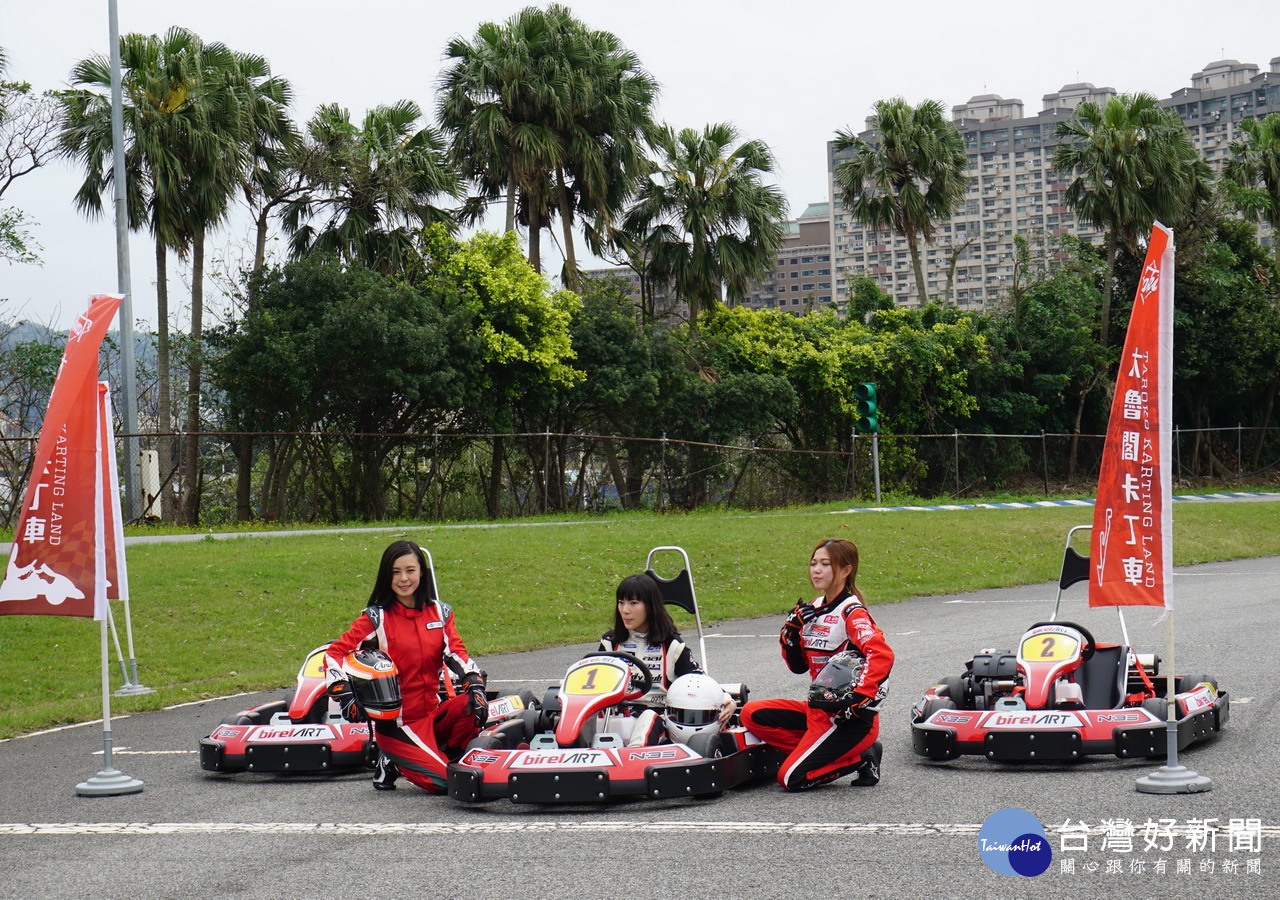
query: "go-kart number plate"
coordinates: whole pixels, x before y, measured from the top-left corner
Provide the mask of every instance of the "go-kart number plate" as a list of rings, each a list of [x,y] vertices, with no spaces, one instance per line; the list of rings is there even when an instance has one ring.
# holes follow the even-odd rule
[[[621,667],[605,664],[595,664],[579,668],[567,674],[564,687],[567,693],[579,695],[599,695],[613,693],[621,688],[626,677],[626,671]]]
[[[1021,659],[1038,662],[1057,662],[1073,658],[1079,651],[1079,642],[1069,635],[1061,632],[1032,634],[1024,638],[1020,650]]]

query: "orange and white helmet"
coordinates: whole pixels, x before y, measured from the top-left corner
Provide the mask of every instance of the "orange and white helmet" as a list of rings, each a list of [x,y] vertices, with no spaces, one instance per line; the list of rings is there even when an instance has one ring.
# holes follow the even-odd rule
[[[401,714],[402,698],[398,677],[398,669],[389,656],[377,649],[358,649],[347,654],[342,665],[343,672],[352,688],[356,701],[370,719],[379,720],[395,720]]]

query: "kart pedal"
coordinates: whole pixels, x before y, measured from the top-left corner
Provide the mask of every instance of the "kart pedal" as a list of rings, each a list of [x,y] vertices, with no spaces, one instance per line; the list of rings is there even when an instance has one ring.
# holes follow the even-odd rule
[[[862,762],[857,770],[857,774],[851,783],[852,786],[873,786],[879,783],[880,779],[881,760],[883,748],[880,742],[876,741],[868,751],[864,753]]]

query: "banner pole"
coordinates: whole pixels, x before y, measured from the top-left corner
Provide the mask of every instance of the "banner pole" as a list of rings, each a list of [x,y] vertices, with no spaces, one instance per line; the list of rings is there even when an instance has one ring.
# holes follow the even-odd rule
[[[121,669],[123,682],[127,687],[130,682],[125,660],[120,643],[118,632],[114,617],[108,603],[107,610],[107,617],[116,654]]]
[[[110,796],[137,793],[143,791],[144,783],[128,776],[115,769],[112,764],[112,739],[110,703],[108,636],[107,615],[101,618],[101,671],[102,677],[104,761],[102,770],[88,780],[77,784],[76,793],[80,796]]]

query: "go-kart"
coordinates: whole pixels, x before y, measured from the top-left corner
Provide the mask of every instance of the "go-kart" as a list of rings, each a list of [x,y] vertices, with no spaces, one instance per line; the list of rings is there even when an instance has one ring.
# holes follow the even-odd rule
[[[350,722],[343,718],[325,683],[325,644],[310,651],[298,673],[295,690],[285,698],[243,710],[223,720],[211,734],[199,741],[201,769],[218,772],[321,772],[371,766],[376,758],[369,722]]]
[[[1094,754],[1113,754],[1121,758],[1166,756],[1169,703],[1161,688],[1168,680],[1159,673],[1160,657],[1132,650],[1122,610],[1117,606],[1122,642],[1101,643],[1082,625],[1057,619],[1063,590],[1088,577],[1089,560],[1071,547],[1073,534],[1090,526],[1077,526],[1068,534],[1053,616],[1026,629],[1014,650],[985,649],[972,656],[962,675],[942,677],[912,708],[913,750],[933,760],[951,760],[966,754],[1004,761],[1070,761]],[[1178,750],[1218,733],[1229,719],[1229,698],[1213,677],[1186,674],[1176,679],[1175,711]]]
[[[540,708],[527,710],[505,721],[488,726],[448,768],[448,794],[456,801],[473,804],[508,797],[512,802],[540,804],[593,803],[625,798],[712,797],[750,780],[775,775],[782,757],[734,720],[717,734],[697,733],[688,742],[627,746],[639,711],[630,705],[653,687],[652,675],[642,661],[626,653],[598,652],[570,664],[561,683],[549,689]],[[696,618],[705,667],[705,645],[686,553],[679,547],[660,547],[650,551],[646,570],[658,582],[666,604],[690,611]],[[654,555],[664,551],[679,552],[685,565],[673,579],[663,579],[653,569]],[[722,684],[740,709],[749,693],[742,684]]]
[[[297,675],[295,688],[286,698],[248,708],[226,718],[209,735],[199,740],[201,768],[212,772],[319,773],[373,766],[377,758],[374,734],[368,721],[352,722],[342,717],[334,685],[327,685],[325,674],[326,643],[309,652]],[[521,713],[534,701],[533,696],[498,696],[489,691],[489,722],[498,722]],[[428,550],[422,548],[429,564],[424,574],[430,598],[438,598],[433,562]],[[445,671],[442,680],[441,700],[445,699],[453,689]]]

